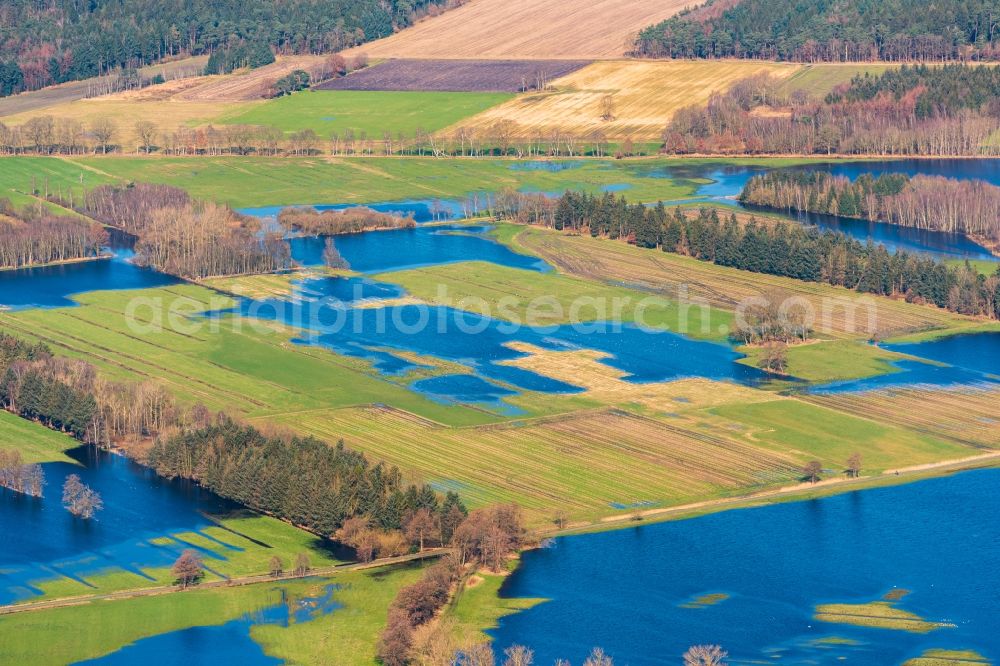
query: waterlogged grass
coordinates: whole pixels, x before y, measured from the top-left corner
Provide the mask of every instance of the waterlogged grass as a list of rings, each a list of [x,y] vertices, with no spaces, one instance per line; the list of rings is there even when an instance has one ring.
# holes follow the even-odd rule
[[[0,327],[21,337],[45,341],[59,354],[85,359],[116,379],[159,382],[183,400],[249,416],[277,416],[338,407],[383,403],[452,425],[466,425],[493,421],[498,417],[472,408],[441,405],[411,391],[398,379],[381,377],[367,361],[339,356],[325,349],[291,343],[297,332],[277,324],[253,324],[240,318],[209,320],[197,316],[201,311],[230,308],[235,302],[229,297],[199,286],[185,285],[159,289],[89,293],[76,297],[81,307],[30,310],[0,314]]]
[[[291,623],[288,627],[260,626],[252,628],[251,635],[269,655],[298,664],[328,664],[335,655],[336,663],[348,666],[373,664],[377,637],[384,625],[387,606],[399,588],[417,580],[422,573],[418,566],[357,572],[347,572],[331,577],[211,589],[196,589],[164,595],[97,602],[0,617],[0,664],[60,665],[104,656],[142,638],[198,626],[221,625],[254,610],[280,603],[282,590],[290,597],[317,596],[330,582],[340,585],[333,598],[344,607],[305,623]]]
[[[270,571],[270,559],[277,555],[283,562],[286,569],[292,569],[297,554],[306,552],[313,567],[323,567],[343,563],[336,559],[315,535],[273,518],[246,512],[218,518],[217,525],[194,531],[175,532],[150,539],[148,544],[174,551],[179,556],[185,549],[195,549],[201,553],[206,571],[203,580],[212,581],[266,574]],[[33,581],[33,585],[42,592],[41,597],[35,595],[24,600],[30,602],[45,598],[62,598],[173,584],[174,578],[168,567],[146,567],[137,572],[115,568],[105,569],[91,575],[83,575],[80,580],[69,578],[56,578]]]
[[[437,305],[445,305],[532,327],[544,327],[562,324],[601,321],[637,323],[661,330],[680,332],[695,338],[724,339],[733,322],[730,313],[714,309],[705,310],[646,293],[558,274],[520,270],[482,262],[459,263],[385,274],[378,279],[401,285],[412,295]]]
[[[66,435],[51,430],[41,425],[19,417],[6,411],[0,410],[0,449],[19,451],[24,463],[66,462],[71,463],[75,462],[63,453],[68,449],[78,446],[79,442]]]
[[[342,137],[346,131],[352,131],[357,139],[365,134],[369,140],[382,142],[384,132],[388,132],[394,142],[400,132],[411,139],[418,128],[427,132],[434,132],[510,99],[513,95],[502,93],[368,91],[327,91],[317,90],[302,92],[272,100],[244,111],[225,116],[220,121],[225,124],[244,124],[274,126],[288,133],[306,129],[314,130],[324,142],[334,131]]]
[[[685,602],[680,604],[680,608],[693,609],[700,609],[719,604],[730,598],[730,595],[725,593],[708,593],[693,598]]]
[[[929,621],[914,613],[897,608],[891,601],[876,601],[862,604],[821,604],[816,607],[815,619],[823,622],[845,624],[918,633],[928,633],[937,629],[955,627],[951,623]]]

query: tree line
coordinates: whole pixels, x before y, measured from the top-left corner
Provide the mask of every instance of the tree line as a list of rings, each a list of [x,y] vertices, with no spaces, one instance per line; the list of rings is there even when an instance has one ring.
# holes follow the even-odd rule
[[[100,226],[80,219],[55,215],[45,207],[29,207],[20,212],[16,212],[8,199],[0,199],[0,269],[13,269],[37,265],[97,257],[108,241],[107,232]]]
[[[406,485],[398,469],[379,463],[372,465],[363,454],[347,448],[342,441],[333,446],[313,438],[264,433],[252,426],[240,424],[225,415],[220,415],[199,426],[186,428],[171,436],[159,437],[148,453],[147,463],[162,476],[192,480],[221,496],[234,500],[252,509],[276,516],[320,534],[333,537],[348,519],[363,515],[375,529],[400,531],[411,514],[423,509],[438,517],[447,516],[453,506],[465,511],[456,495],[442,501],[429,486]]]
[[[914,228],[965,234],[992,246],[1000,245],[1000,188],[980,180],[962,180],[938,176],[887,174],[876,177],[871,174],[862,174],[855,181],[820,171],[776,171],[755,176],[748,181],[740,195],[740,203],[790,211],[802,211],[879,221]]]
[[[100,186],[87,192],[81,212],[99,221],[136,237],[136,264],[152,266],[161,271],[186,278],[197,279],[213,276],[263,273],[288,268],[291,263],[290,248],[280,234],[270,233],[259,236],[259,221],[250,216],[240,215],[227,206],[192,200],[184,190],[170,186],[139,183],[126,186]]]
[[[287,133],[275,126],[242,124],[196,127],[181,126],[165,128],[149,120],[140,120],[125,129],[109,117],[99,118],[86,125],[79,120],[41,115],[11,127],[0,122],[0,155],[114,153],[159,154],[179,156],[303,156],[325,154],[340,156],[387,156],[524,157],[557,156],[629,157],[642,151],[629,138],[614,146],[600,128],[580,134],[557,129],[546,132],[525,129],[512,120],[501,120],[487,127],[459,127],[450,133],[432,132],[418,128],[411,134],[386,129],[376,133],[349,129],[323,136],[309,128]],[[312,82],[312,75],[300,70],[265,85],[261,95],[272,97],[291,93],[304,85],[305,76]]]
[[[568,191],[546,207],[543,213],[538,196],[508,193],[496,215],[514,221],[528,221],[568,232],[628,241],[642,247],[687,255],[723,266],[845,287],[863,293],[904,297],[908,302],[932,304],[962,314],[1000,318],[1000,272],[987,278],[969,265],[951,266],[931,257],[898,251],[890,255],[883,245],[864,244],[843,234],[776,219],[760,221],[753,217],[742,224],[733,213],[723,223],[717,210],[704,208],[687,214],[678,206],[671,215],[661,202],[654,206],[630,203],[611,194],[593,195]],[[522,214],[519,201],[524,201],[526,212]]]
[[[692,58],[742,58],[808,62],[885,61],[895,62],[968,60],[972,59],[993,60],[1000,54],[1000,7],[995,0],[941,0],[930,6],[921,0],[853,0],[849,2],[830,2],[823,0],[710,0],[706,4],[683,12],[641,31],[634,44],[634,54],[650,57]]]
[[[319,211],[311,207],[292,206],[283,208],[278,214],[277,219],[283,228],[315,236],[327,236],[358,233],[367,231],[406,228],[413,228],[416,224],[411,215],[404,216],[379,212],[364,206],[359,206],[337,210],[329,210]]]
[[[410,24],[420,16],[458,2],[429,0],[244,0],[240,2],[137,0],[80,3],[75,0],[54,0],[40,4],[34,0],[9,0],[0,7],[0,96],[141,67],[164,59],[212,53],[211,72],[228,71],[233,67],[262,64],[275,54],[333,53],[387,35]]]
[[[821,101],[802,90],[786,93],[782,82],[766,73],[736,82],[727,92],[712,95],[707,104],[679,108],[662,134],[663,152],[675,154],[703,153],[724,154],[835,154],[961,156],[1000,154],[1000,145],[991,139],[1000,127],[1000,74],[993,67],[956,65],[943,67],[908,68],[904,73],[888,73],[880,77],[857,77],[848,85],[840,87]]]
[[[152,383],[126,383],[112,382],[101,376],[92,365],[84,361],[54,356],[45,343],[32,343],[0,331],[0,407],[59,431],[65,432],[85,443],[106,446],[125,440],[149,438],[186,418],[184,411],[178,408],[162,388]]]
[[[419,663],[440,663],[427,658],[429,652],[441,659],[450,659],[456,656],[454,649],[443,649],[426,638],[421,639],[417,634],[418,630],[437,616],[451,598],[466,571],[474,571],[481,566],[493,571],[504,571],[507,558],[522,548],[526,533],[520,508],[514,504],[484,507],[471,512],[455,527],[450,542],[457,552],[454,556],[447,556],[426,570],[422,579],[400,590],[389,608],[387,622],[378,644],[377,655],[383,666],[404,666],[414,662],[420,657]]]

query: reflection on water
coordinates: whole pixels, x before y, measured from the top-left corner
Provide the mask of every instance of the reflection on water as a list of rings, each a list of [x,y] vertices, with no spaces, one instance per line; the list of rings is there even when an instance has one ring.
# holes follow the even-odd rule
[[[545,598],[549,601],[502,620],[493,634],[499,652],[517,642],[534,648],[536,663],[551,664],[558,657],[579,664],[594,646],[602,646],[618,663],[645,666],[680,663],[680,655],[692,644],[720,644],[731,654],[731,663],[898,664],[931,648],[974,649],[994,660],[1000,656],[1000,632],[995,631],[996,589],[1000,582],[1000,541],[995,522],[1000,512],[1000,470],[984,470],[905,485],[752,509],[734,510],[693,519],[597,534],[556,539],[553,547],[525,553],[520,569],[501,588],[504,597]],[[823,603],[861,603],[879,599],[895,587],[912,591],[899,606],[928,619],[954,623],[956,627],[923,634],[820,622],[813,618],[814,606]],[[709,593],[729,595],[719,603],[691,609],[688,601]],[[856,641],[856,645],[825,641],[832,637]]]

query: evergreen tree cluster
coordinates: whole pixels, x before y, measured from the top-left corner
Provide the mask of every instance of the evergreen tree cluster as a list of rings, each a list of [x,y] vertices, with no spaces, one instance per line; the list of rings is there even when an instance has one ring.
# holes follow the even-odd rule
[[[82,440],[97,411],[97,405],[93,395],[74,387],[51,371],[52,355],[46,345],[29,343],[12,336],[0,332],[0,406],[26,418],[41,422],[51,428],[70,433]]]
[[[213,53],[212,74],[245,64],[252,66],[273,57],[272,53],[317,53],[332,52],[387,35],[411,23],[416,15],[438,6],[438,0],[90,0],[84,3],[77,0],[6,0],[0,7],[0,96],[62,82],[101,75],[119,69],[136,68],[171,57]]]
[[[920,65],[886,69],[881,75],[874,75],[868,72],[854,77],[847,88],[839,88],[828,94],[825,100],[827,104],[853,103],[871,101],[882,95],[890,96],[897,101],[912,91],[918,91],[914,112],[918,119],[938,117],[953,117],[962,109],[987,112],[994,116],[1000,115],[1000,72],[997,67],[981,65],[975,67],[959,64],[949,64],[941,66]]]
[[[320,534],[332,535],[349,519],[363,515],[376,527],[387,531],[402,528],[406,516],[426,508],[436,515],[445,516],[456,504],[464,510],[457,495],[450,493],[443,500],[428,486],[404,485],[399,469],[379,463],[372,466],[363,454],[346,448],[341,441],[334,447],[314,438],[271,436],[220,415],[216,422],[156,441],[148,457],[148,464],[163,476],[190,479],[220,495],[239,502],[250,508],[288,520]]]
[[[217,50],[212,53],[205,68],[205,75],[222,74],[227,74],[237,69],[246,68],[252,69],[264,66],[275,62],[275,57],[268,43],[263,41],[238,43],[234,46]]]
[[[656,57],[693,58],[759,58],[810,62],[883,60],[892,61],[943,61],[969,58],[994,59],[998,54],[1000,34],[995,28],[1000,5],[997,0],[938,0],[932,4],[921,0],[710,0],[705,5],[686,11],[641,31],[634,45],[638,54]]]
[[[960,313],[998,318],[1000,311],[1000,272],[987,278],[968,265],[951,267],[931,257],[898,251],[891,255],[883,245],[864,244],[843,234],[780,220],[759,221],[752,217],[742,224],[733,213],[723,222],[717,210],[704,208],[691,216],[678,207],[670,213],[661,202],[654,206],[630,203],[609,193],[597,195],[567,191],[558,201],[548,224],[559,230],[628,241],[642,247],[687,255],[723,266],[845,287],[863,293],[904,297],[911,302],[928,303]]]

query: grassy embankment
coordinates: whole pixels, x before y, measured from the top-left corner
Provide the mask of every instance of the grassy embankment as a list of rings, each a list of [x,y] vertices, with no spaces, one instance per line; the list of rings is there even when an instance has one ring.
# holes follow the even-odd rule
[[[253,611],[282,602],[282,588],[290,599],[320,595],[327,584],[340,585],[333,597],[342,607],[307,622],[292,622],[286,628],[279,625],[255,626],[250,635],[270,655],[291,663],[317,665],[335,663],[347,666],[371,666],[377,638],[385,622],[386,609],[400,587],[416,581],[422,573],[419,565],[342,573],[332,577],[257,584],[230,588],[196,589],[174,594],[97,602],[48,610],[0,616],[0,630],[5,638],[0,644],[0,662],[60,665],[103,656],[142,638],[196,626],[219,625]],[[43,652],[37,648],[41,645],[49,646]]]
[[[67,435],[55,432],[41,425],[19,417],[6,411],[0,410],[0,449],[19,450],[24,463],[66,462],[70,463],[75,462],[63,453],[67,450],[80,444]]]

